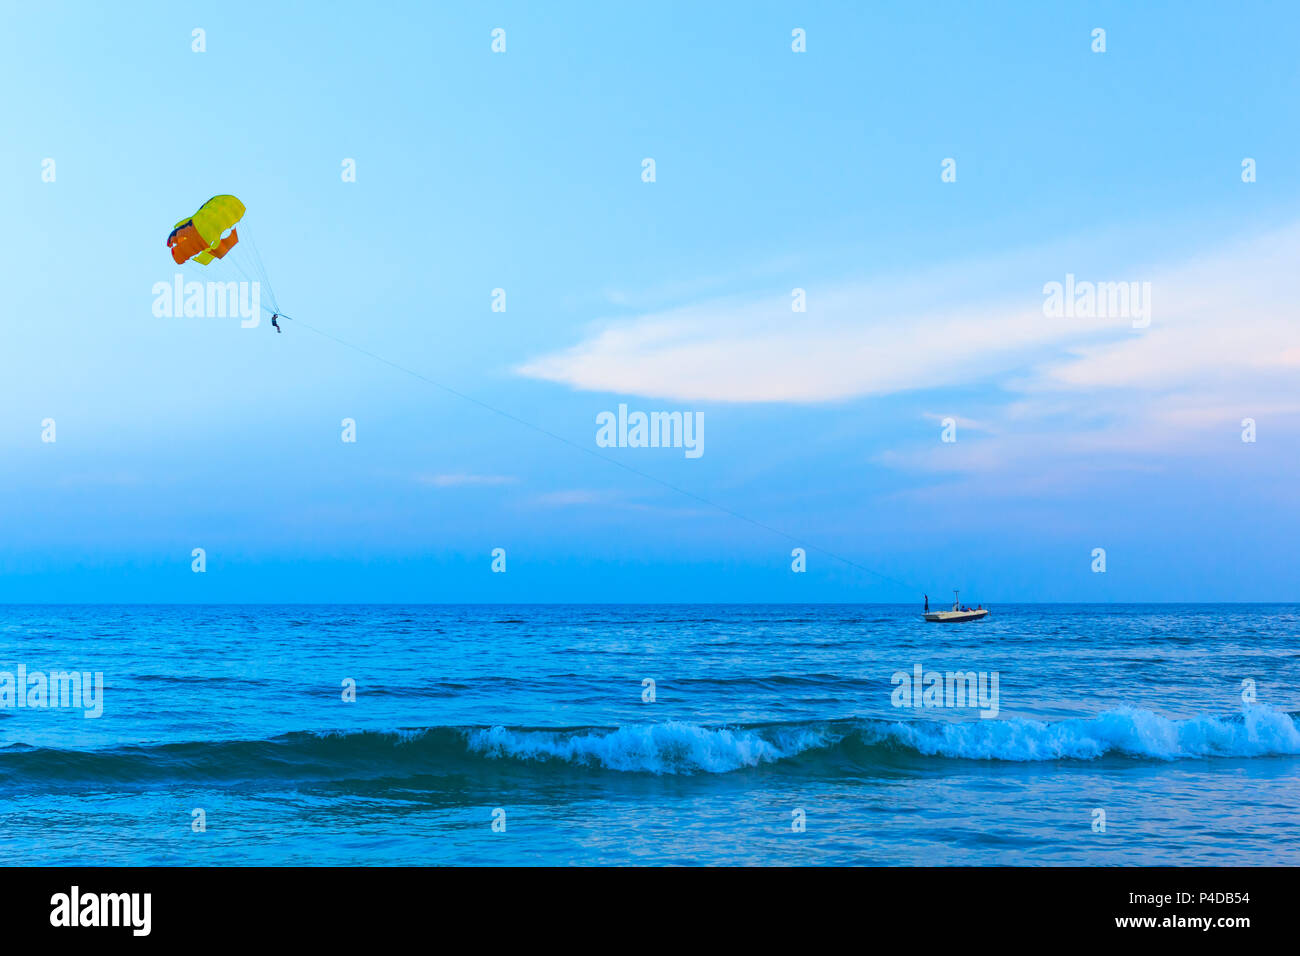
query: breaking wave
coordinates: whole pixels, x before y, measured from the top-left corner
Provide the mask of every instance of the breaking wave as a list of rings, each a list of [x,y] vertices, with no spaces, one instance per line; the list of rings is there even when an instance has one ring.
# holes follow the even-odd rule
[[[1240,714],[1170,719],[1142,709],[1120,708],[1090,717],[1051,722],[1024,719],[891,721],[862,719],[720,727],[677,721],[609,727],[548,728],[438,727],[388,731],[296,732],[264,740],[201,741],[82,750],[31,747],[15,741],[0,747],[0,783],[10,786],[109,784],[150,786],[164,780],[233,785],[285,780],[337,782],[362,779],[399,779],[494,772],[580,772],[585,769],[648,774],[721,774],[748,769],[777,767],[793,773],[870,773],[873,767],[896,769],[918,761],[945,760],[1026,762],[1095,760],[1105,758],[1170,761],[1193,758],[1249,758],[1300,754],[1300,734],[1295,715],[1262,706],[1248,706]]]

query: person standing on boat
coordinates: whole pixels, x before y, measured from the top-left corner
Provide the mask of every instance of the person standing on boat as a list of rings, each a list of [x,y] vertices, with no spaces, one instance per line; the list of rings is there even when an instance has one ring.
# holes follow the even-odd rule
[[[929,611],[928,599],[928,595],[923,595],[924,599],[924,611],[927,612]]]

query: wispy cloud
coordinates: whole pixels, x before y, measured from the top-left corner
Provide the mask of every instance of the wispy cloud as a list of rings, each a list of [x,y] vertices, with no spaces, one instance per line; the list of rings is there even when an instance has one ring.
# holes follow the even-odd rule
[[[483,475],[460,473],[448,474],[422,475],[417,478],[418,483],[439,487],[480,486],[496,486],[514,484],[520,480],[514,476],[492,475]]]
[[[617,496],[609,492],[581,489],[567,489],[540,494],[535,499],[537,504],[548,507],[562,507],[603,503],[607,503],[614,500]]]
[[[766,297],[725,298],[609,323],[576,345],[523,362],[517,373],[582,389],[678,400],[812,403],[998,380],[1017,374],[1024,391],[1131,387],[1148,390],[1222,383],[1258,384],[1258,375],[1291,374],[1300,367],[1300,309],[1285,291],[1300,250],[1300,230],[1294,227],[1249,243],[1215,251],[1194,261],[1081,279],[1150,281],[1155,311],[1149,329],[1134,330],[1131,318],[1049,318],[1043,314],[1042,284],[1064,278],[1039,272],[1008,279],[1019,291],[993,300],[936,307],[910,282],[906,296],[878,282],[809,290],[809,312],[796,314],[780,292]]]
[[[532,501],[537,506],[548,508],[579,508],[595,506],[605,513],[614,510],[653,513],[662,517],[717,517],[717,511],[709,508],[685,507],[670,504],[632,500],[626,491],[585,489],[563,489],[537,495]]]
[[[971,475],[1077,457],[1091,468],[1142,468],[1153,453],[1189,454],[1198,436],[1208,436],[1201,451],[1234,438],[1243,418],[1267,419],[1274,434],[1300,430],[1300,305],[1289,291],[1300,252],[1300,225],[1224,246],[1185,261],[1079,276],[1080,280],[1150,282],[1152,311],[1149,327],[1135,328],[1131,316],[1052,318],[1043,313],[1043,285],[1065,277],[1032,269],[1004,280],[1018,292],[964,303],[959,289],[942,288],[943,306],[930,304],[923,286],[911,280],[888,287],[860,283],[809,292],[810,312],[794,313],[783,297],[719,299],[608,324],[571,348],[534,358],[517,369],[521,374],[578,388],[666,399],[742,403],[823,403],[931,389],[986,385],[960,415],[946,397],[921,415],[932,420],[956,417],[960,434],[978,437],[940,446],[937,436],[879,454],[876,462],[900,468]],[[952,273],[967,279],[979,271],[963,264]]]

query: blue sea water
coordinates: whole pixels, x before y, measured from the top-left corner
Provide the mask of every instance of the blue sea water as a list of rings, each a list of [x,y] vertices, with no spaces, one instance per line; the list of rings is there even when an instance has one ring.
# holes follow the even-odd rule
[[[77,707],[18,707],[15,686],[0,708],[0,849],[7,864],[538,864],[929,865],[1300,864],[1300,605],[1007,605],[971,625],[927,625],[914,605],[548,606],[9,606],[0,608],[0,673],[103,672],[102,716],[89,718]],[[997,715],[972,706],[899,707],[918,667],[927,672],[997,674]]]

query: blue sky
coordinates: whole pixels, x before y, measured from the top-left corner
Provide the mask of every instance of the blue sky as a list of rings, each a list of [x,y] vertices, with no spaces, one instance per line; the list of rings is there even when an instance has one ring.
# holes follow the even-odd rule
[[[957,587],[983,601],[1296,600],[1299,314],[1291,288],[1300,238],[1297,172],[1300,14],[1284,3],[1221,11],[1211,4],[935,4],[561,5],[296,5],[232,3],[188,11],[172,5],[8,4],[0,16],[0,68],[8,90],[0,169],[7,293],[0,370],[0,601],[905,601]],[[280,305],[312,329],[154,316],[152,286],[176,274],[163,243],[172,225],[215,193],[237,194]],[[1151,283],[1151,323],[1044,316],[1043,285],[1065,278]],[[596,447],[596,415],[619,407],[703,413],[706,450]],[[363,349],[562,438],[563,443],[358,352]],[[792,547],[809,548],[808,572],[791,572]],[[358,442],[340,441],[342,418],[356,419]],[[207,549],[207,573],[190,571],[194,547]],[[507,573],[489,570],[496,547],[507,549]],[[806,30],[807,53],[791,52],[792,29]],[[957,442],[941,442],[943,418],[957,421]],[[806,289],[807,312],[791,311],[792,289]],[[1090,570],[1096,547],[1106,548],[1107,573]],[[1256,160],[1257,182],[1242,182],[1242,159]],[[1240,440],[1245,417],[1256,419],[1257,441]],[[45,418],[56,420],[57,442],[40,441]],[[206,53],[191,51],[193,29],[206,31]],[[956,160],[956,182],[940,181],[944,159]],[[506,53],[491,52],[496,27],[506,30]],[[506,289],[506,312],[490,309],[495,288]],[[1092,52],[1095,27],[1106,29],[1106,52]]]

